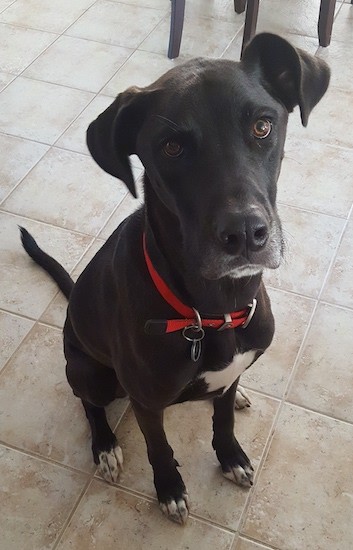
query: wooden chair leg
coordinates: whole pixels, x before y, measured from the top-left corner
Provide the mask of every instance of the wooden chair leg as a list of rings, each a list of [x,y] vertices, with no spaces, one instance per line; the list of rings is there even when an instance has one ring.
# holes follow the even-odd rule
[[[320,46],[326,47],[330,44],[334,17],[336,0],[321,0],[319,16],[318,24],[318,28],[319,42]]]
[[[251,40],[255,34],[257,22],[259,6],[259,0],[248,0],[247,5],[244,30],[243,37],[241,53],[241,57],[246,46]]]
[[[171,59],[178,57],[180,52],[180,47],[182,35],[184,20],[185,4],[185,0],[171,0],[171,15],[170,34],[168,52],[168,57]]]
[[[246,4],[246,0],[234,0],[234,10],[239,14],[244,12],[245,10]],[[353,3],[353,0],[352,1]]]

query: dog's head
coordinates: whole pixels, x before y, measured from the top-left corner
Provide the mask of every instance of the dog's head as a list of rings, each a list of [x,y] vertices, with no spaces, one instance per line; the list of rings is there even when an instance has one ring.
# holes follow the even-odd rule
[[[241,62],[223,60],[195,59],[172,69],[147,88],[131,88],[122,94],[88,127],[87,142],[92,156],[105,171],[124,181],[132,194],[137,196],[128,155],[137,154],[144,165],[146,187],[150,186],[163,207],[169,210],[172,222],[178,224],[186,265],[193,269],[197,266],[202,276],[209,279],[218,279],[225,276],[241,277],[279,266],[282,253],[282,231],[276,208],[276,185],[282,161],[288,114],[298,104],[303,125],[307,124],[310,112],[326,91],[329,80],[329,69],[323,61],[293,47],[282,38],[269,34],[260,34],[255,37],[245,51]]]

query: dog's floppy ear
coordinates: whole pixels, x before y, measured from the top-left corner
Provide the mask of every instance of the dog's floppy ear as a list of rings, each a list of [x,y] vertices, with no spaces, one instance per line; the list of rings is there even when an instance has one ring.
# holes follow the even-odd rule
[[[93,158],[103,170],[124,182],[133,196],[137,197],[134,179],[132,172],[129,156],[136,152],[136,140],[138,132],[143,122],[153,91],[147,88],[132,87],[117,96],[114,102],[89,125],[86,136],[88,148]]]
[[[330,77],[330,70],[326,63],[321,59],[294,47],[279,36],[268,33],[263,33],[254,37],[244,52],[242,60],[243,66],[248,70],[261,71],[261,75],[265,85],[273,96],[278,98],[285,106],[290,113],[297,104],[300,109],[302,124],[306,127],[310,112],[323,96],[327,89]]]

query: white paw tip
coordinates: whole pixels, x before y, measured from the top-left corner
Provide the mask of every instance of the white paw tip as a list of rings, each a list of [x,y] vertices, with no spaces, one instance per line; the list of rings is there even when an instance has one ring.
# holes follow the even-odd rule
[[[176,500],[172,499],[166,503],[160,503],[160,507],[164,515],[169,519],[173,521],[182,525],[186,523],[188,517],[189,511],[189,502],[187,494],[183,494],[183,498]]]
[[[119,476],[123,469],[123,456],[121,448],[118,445],[109,451],[101,451],[99,454],[99,468],[105,480],[109,482],[115,482],[118,480]]]
[[[251,487],[253,484],[253,480],[254,474],[252,468],[248,466],[243,467],[239,466],[234,467],[229,471],[223,471],[224,477],[243,487]]]
[[[242,409],[251,406],[251,402],[249,397],[243,387],[239,386],[238,387],[236,391],[235,402],[235,409]]]

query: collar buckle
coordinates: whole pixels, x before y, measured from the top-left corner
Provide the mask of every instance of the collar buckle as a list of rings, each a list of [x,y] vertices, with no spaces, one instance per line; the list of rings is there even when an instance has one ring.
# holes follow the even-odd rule
[[[232,328],[232,323],[233,321],[231,316],[230,313],[226,313],[225,315],[224,313],[224,323],[216,330],[218,331],[222,331],[229,328]]]

